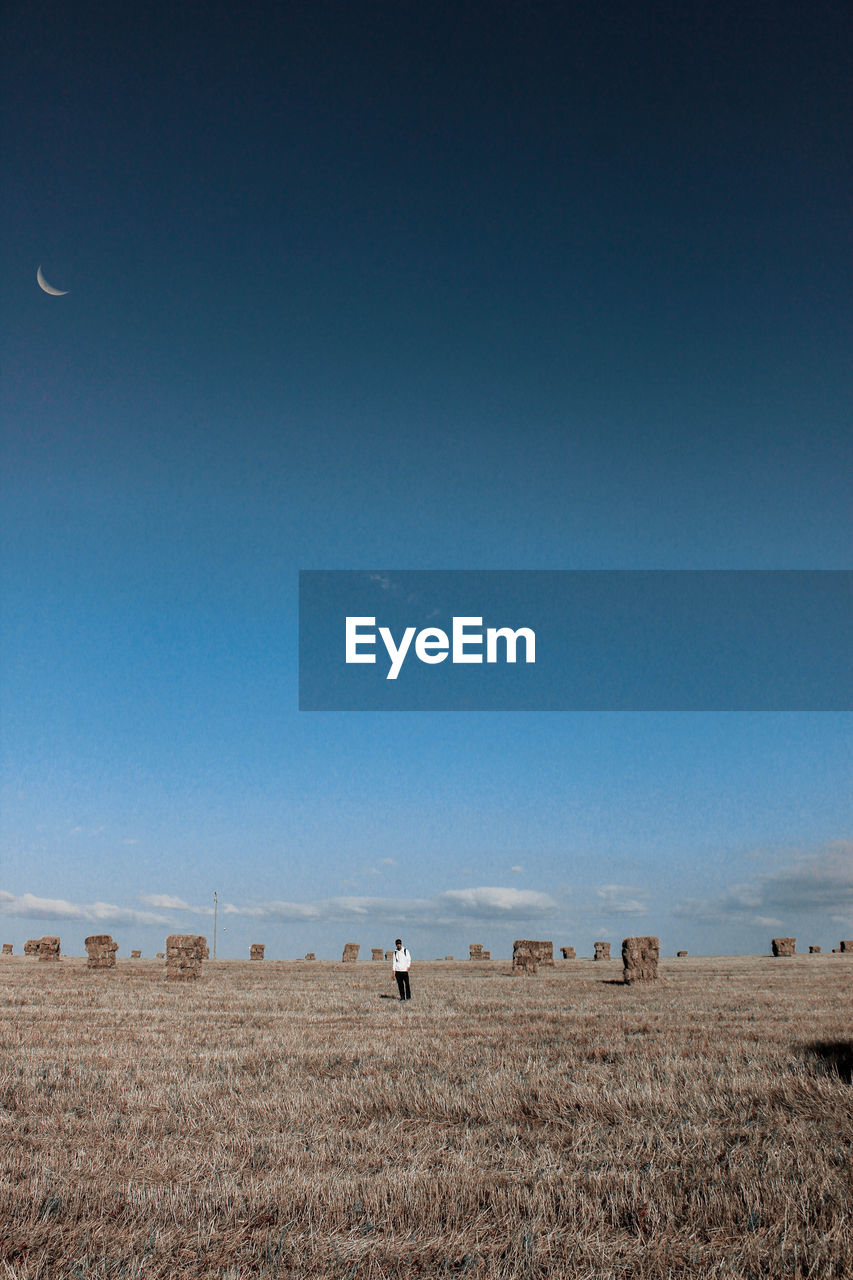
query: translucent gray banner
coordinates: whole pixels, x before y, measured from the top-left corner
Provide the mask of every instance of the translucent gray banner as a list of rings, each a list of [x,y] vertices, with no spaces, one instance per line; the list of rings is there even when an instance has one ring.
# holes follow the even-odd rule
[[[849,710],[853,704],[853,573],[836,571],[311,571],[299,573],[299,705],[301,710],[506,710],[721,711]]]

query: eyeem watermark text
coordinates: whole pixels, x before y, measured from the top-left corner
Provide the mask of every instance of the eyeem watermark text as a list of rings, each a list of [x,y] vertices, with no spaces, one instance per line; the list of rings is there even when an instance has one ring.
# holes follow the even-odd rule
[[[426,664],[438,664],[448,659],[455,664],[495,663],[502,662],[516,664],[520,640],[523,644],[524,661],[529,664],[535,663],[536,636],[532,628],[487,627],[483,632],[483,618],[479,616],[453,616],[451,634],[438,627],[405,627],[398,644],[389,627],[381,626],[377,630],[391,661],[385,679],[396,681],[414,641],[414,652],[417,659]],[[377,636],[375,616],[346,616],[346,664],[374,664],[377,660],[375,650]]]

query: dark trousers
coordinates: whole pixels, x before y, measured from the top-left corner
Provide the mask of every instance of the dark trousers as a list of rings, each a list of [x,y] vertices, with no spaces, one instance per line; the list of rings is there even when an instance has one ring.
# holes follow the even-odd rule
[[[400,1000],[407,1000],[411,999],[408,971],[396,971],[395,976],[399,993]]]

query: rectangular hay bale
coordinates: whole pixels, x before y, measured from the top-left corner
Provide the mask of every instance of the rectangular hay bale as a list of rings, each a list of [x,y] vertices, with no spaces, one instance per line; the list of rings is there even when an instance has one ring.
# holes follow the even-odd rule
[[[111,935],[91,935],[84,940],[88,958],[86,966],[90,969],[104,969],[115,968],[118,945],[113,941]]]
[[[189,981],[198,979],[201,975],[202,960],[209,955],[205,936],[200,935],[169,935],[166,940],[166,980],[171,981]]]
[[[45,935],[39,940],[38,947],[38,957],[40,961],[60,961],[60,937],[49,935]]]
[[[512,970],[512,976],[533,976],[538,972],[539,960],[537,949],[537,944],[528,940],[516,940],[513,945]]]
[[[656,980],[660,946],[658,938],[653,936],[640,936],[625,938],[622,944],[623,978],[626,983],[647,982]]]

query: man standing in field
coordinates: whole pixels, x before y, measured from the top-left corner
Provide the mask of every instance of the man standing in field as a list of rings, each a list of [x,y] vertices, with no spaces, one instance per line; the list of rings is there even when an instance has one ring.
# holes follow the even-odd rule
[[[411,958],[408,949],[403,946],[402,941],[398,938],[395,943],[392,965],[392,971],[396,980],[401,1001],[410,1000],[409,970],[411,963]]]

